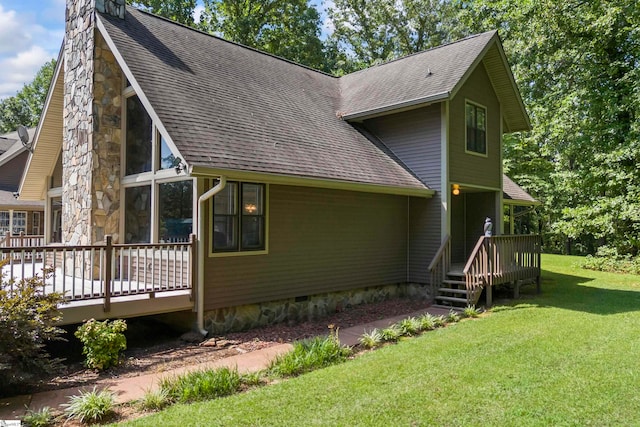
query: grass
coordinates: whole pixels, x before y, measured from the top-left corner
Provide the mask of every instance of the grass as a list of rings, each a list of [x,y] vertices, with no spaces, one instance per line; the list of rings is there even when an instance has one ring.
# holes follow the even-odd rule
[[[532,287],[522,289],[522,299],[495,306],[490,315],[477,321],[464,322],[364,354],[354,360],[219,400],[188,405],[177,405],[155,415],[133,421],[131,425],[149,426],[164,425],[266,425],[448,425],[529,426],[640,425],[639,365],[637,356],[640,352],[640,277],[583,270],[574,267],[580,258],[544,255],[543,294],[536,296]]]
[[[293,343],[293,350],[276,358],[270,365],[268,369],[269,373],[277,377],[285,377],[296,376],[317,369],[346,361],[350,353],[350,348],[341,346],[337,337],[333,335],[325,337],[317,337]]]

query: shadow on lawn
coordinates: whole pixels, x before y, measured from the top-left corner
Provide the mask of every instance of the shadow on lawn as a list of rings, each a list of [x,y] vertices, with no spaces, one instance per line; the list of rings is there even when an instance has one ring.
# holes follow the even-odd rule
[[[549,306],[601,315],[608,315],[629,312],[640,311],[640,291],[609,289],[589,285],[593,278],[556,273],[542,269],[542,293],[538,296],[535,291],[535,285],[522,288],[520,300],[502,300],[497,303],[504,303],[508,306],[500,309],[508,310],[522,308],[533,305],[541,307]]]

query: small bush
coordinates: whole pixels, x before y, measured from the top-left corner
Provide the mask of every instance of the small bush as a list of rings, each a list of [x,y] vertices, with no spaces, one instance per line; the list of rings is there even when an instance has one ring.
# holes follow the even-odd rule
[[[13,278],[6,279],[4,275],[0,274],[0,396],[6,391],[16,392],[18,386],[25,384],[32,380],[36,374],[43,372],[54,372],[59,366],[59,360],[50,358],[49,354],[43,349],[46,341],[61,340],[61,334],[65,332],[56,326],[62,315],[57,308],[64,300],[63,295],[59,293],[44,294],[44,278],[49,276],[49,271],[44,271],[44,277],[37,276],[17,281]],[[0,261],[0,271],[6,263],[6,261]]]
[[[22,421],[26,427],[47,427],[53,425],[54,417],[52,411],[50,407],[45,406],[38,411],[28,410],[26,414],[22,417]]]
[[[158,411],[164,408],[170,404],[170,400],[168,394],[164,389],[161,388],[157,390],[148,390],[143,396],[138,403],[139,408],[144,411]]]
[[[362,336],[359,339],[360,344],[364,347],[368,349],[374,348],[380,345],[383,341],[382,335],[380,331],[376,328],[369,332],[364,332]]]
[[[455,323],[459,321],[460,319],[460,314],[452,309],[446,317],[446,322],[451,323]]]
[[[351,353],[350,348],[341,346],[336,335],[332,335],[324,337],[316,337],[306,340],[298,341],[293,344],[293,350],[283,355],[279,356],[270,364],[269,371],[271,374],[282,377],[294,376],[320,368],[345,361]]]
[[[99,322],[94,319],[90,319],[77,329],[75,335],[83,344],[83,354],[86,355],[86,365],[90,368],[102,370],[114,365],[118,365],[120,352],[126,349],[126,338],[123,333],[127,328],[125,320],[119,320]]]
[[[103,390],[98,392],[95,386],[91,392],[82,392],[78,395],[71,396],[69,399],[69,404],[65,404],[66,408],[65,412],[70,419],[77,419],[81,422],[96,422],[104,420],[109,416],[113,415],[113,411],[115,402],[115,396],[107,390]]]
[[[463,310],[463,314],[465,317],[472,318],[477,318],[480,314],[480,310],[478,309],[473,305],[469,305]]]
[[[400,321],[398,325],[402,335],[405,336],[412,336],[418,334],[422,330],[421,325],[417,318],[413,317],[409,317]]]
[[[447,322],[447,321],[444,316],[440,315],[439,316],[435,316],[433,320],[434,320],[434,324],[436,328],[443,327]]]
[[[420,329],[424,331],[426,331],[431,330],[436,328],[436,321],[434,316],[428,313],[427,313],[417,318],[420,323]]]
[[[182,375],[163,379],[160,384],[161,391],[166,394],[170,402],[187,403],[212,399],[230,395],[239,390],[241,383],[241,378],[237,371],[226,368],[211,370],[195,371]]]
[[[384,341],[395,341],[402,336],[402,332],[397,324],[395,324],[383,329],[381,332],[382,337]]]
[[[598,248],[595,256],[587,255],[580,264],[581,268],[599,271],[630,274],[640,274],[640,256],[633,257],[628,254],[619,254],[616,248],[603,246]]]

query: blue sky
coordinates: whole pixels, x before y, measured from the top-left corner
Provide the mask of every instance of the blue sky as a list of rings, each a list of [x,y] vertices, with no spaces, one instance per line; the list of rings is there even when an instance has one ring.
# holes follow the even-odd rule
[[[57,57],[64,35],[64,21],[66,0],[0,0],[0,99],[15,95],[25,84],[31,82],[36,73],[46,61]],[[320,4],[323,19],[325,18],[324,9],[333,3],[331,0],[317,0],[311,3]],[[326,24],[323,24],[323,37],[327,32]]]

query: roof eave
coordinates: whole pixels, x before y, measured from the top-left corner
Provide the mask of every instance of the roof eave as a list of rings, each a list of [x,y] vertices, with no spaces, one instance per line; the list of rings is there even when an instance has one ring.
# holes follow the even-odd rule
[[[215,178],[220,176],[224,176],[228,179],[249,180],[254,180],[270,184],[288,185],[295,186],[365,192],[383,194],[387,194],[428,198],[432,197],[437,192],[426,187],[404,187],[400,186],[376,184],[330,179],[288,175],[259,172],[214,168],[202,165],[192,165],[189,172],[191,176],[201,178]]]
[[[348,121],[359,121],[385,115],[390,113],[394,113],[418,108],[446,100],[450,98],[450,92],[442,92],[436,94],[401,102],[399,103],[386,105],[381,107],[369,110],[365,110],[353,113],[343,114],[338,114],[342,119]]]

